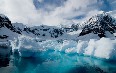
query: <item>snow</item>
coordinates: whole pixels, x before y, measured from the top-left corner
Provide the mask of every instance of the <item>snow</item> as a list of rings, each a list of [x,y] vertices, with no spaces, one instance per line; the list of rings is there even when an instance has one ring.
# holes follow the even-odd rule
[[[88,41],[91,39],[99,39],[101,38],[97,36],[99,35],[92,33],[87,34],[82,36],[77,37],[79,40]]]
[[[9,37],[6,39],[0,39],[0,41],[12,40],[17,37],[18,37],[18,35],[5,27],[0,29],[3,31],[0,31],[0,35],[7,35]]]
[[[115,39],[115,33],[113,34],[109,33],[111,32],[106,31],[105,34],[106,32],[106,37],[111,39]]]
[[[6,15],[0,14],[1,17],[5,19],[5,18],[9,18],[5,16]]]
[[[115,38],[116,37],[116,33],[114,33]]]

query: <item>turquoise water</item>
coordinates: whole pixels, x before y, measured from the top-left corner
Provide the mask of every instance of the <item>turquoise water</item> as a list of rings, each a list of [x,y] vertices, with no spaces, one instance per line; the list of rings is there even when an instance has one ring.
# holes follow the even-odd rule
[[[2,62],[0,62],[0,73],[116,73],[116,63],[114,62],[110,62],[104,61],[97,59],[89,57],[80,56],[77,54],[67,54],[59,52],[53,51],[45,51],[47,52],[43,52],[39,54],[39,57],[35,58],[22,58],[17,55],[16,54],[11,56],[10,60],[7,59]]]

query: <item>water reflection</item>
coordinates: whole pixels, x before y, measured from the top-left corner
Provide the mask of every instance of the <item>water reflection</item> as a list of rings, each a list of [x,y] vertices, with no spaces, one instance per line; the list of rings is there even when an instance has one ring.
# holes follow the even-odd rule
[[[32,69],[35,69],[37,65],[43,63],[41,62],[45,62],[43,60],[38,57],[37,59],[35,58],[22,58],[16,55],[15,54],[13,61],[13,65],[16,66],[19,72],[20,73],[27,73],[28,70],[28,73],[32,73],[30,72],[34,70]]]
[[[0,68],[3,67],[7,67],[9,64],[10,59],[8,58],[4,58],[6,59],[0,59]]]
[[[22,58],[17,55],[14,55],[10,62],[9,66],[16,67],[15,69],[15,73],[17,72],[18,73],[116,73],[116,64],[114,63],[104,61],[96,59],[89,57],[79,56],[76,54],[71,54],[71,55],[58,52],[53,51],[49,51],[47,52],[43,52],[39,54],[40,56],[36,58]],[[14,72],[10,72],[8,73],[12,73]],[[1,72],[1,68],[0,70]]]
[[[11,52],[12,51],[10,46],[9,48],[9,43],[4,42],[3,44],[3,41],[1,45],[0,43],[0,68],[3,67],[7,67],[9,64]]]

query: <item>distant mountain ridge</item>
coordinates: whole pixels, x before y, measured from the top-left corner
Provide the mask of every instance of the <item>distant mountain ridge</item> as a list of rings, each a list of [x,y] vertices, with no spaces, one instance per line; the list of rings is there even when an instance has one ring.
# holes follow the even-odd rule
[[[54,38],[63,37],[61,36],[65,37],[64,38],[68,36],[64,36],[63,35],[65,35],[71,32],[76,31],[78,32],[79,28],[80,25],[78,24],[73,24],[69,27],[61,27],[61,28],[53,26],[41,25],[42,26],[27,27],[28,26],[21,24],[23,23],[11,23],[11,22],[7,16],[1,14],[0,17],[0,39],[9,39],[13,38],[12,39],[15,37],[16,39],[19,35],[23,35],[28,36],[35,38],[33,37],[44,38]],[[97,34],[100,38],[102,37],[106,37],[106,31],[110,32],[111,34],[116,33],[116,22],[115,18],[111,17],[110,15],[106,13],[101,13],[103,14],[99,14],[92,17],[86,22],[84,24],[83,28],[81,28],[82,31],[78,34],[76,35],[79,37],[83,36],[87,34],[92,33]],[[67,35],[69,36],[71,35]]]
[[[67,32],[71,30],[73,30],[73,28],[67,29],[69,28],[61,28],[53,26],[41,25],[41,26],[27,27],[28,26],[21,24],[23,23],[10,23],[12,22],[8,19],[9,18],[4,15],[1,15],[0,18],[0,39],[7,39],[9,37],[17,37],[19,35],[24,35],[28,36],[42,38],[40,37],[56,38],[60,36],[61,36]]]

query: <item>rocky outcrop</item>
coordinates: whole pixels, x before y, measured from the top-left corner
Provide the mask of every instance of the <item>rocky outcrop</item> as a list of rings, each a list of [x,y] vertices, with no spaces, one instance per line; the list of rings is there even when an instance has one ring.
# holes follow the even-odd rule
[[[83,27],[81,34],[80,32],[80,36],[81,36],[91,33],[98,34],[99,37],[102,38],[100,37],[105,37],[106,35],[105,36],[105,31],[107,31],[111,33],[112,34],[116,32],[116,20],[108,14],[106,13],[102,13],[104,14],[99,14],[95,16],[94,16],[87,21],[84,25],[85,25],[84,28]]]

